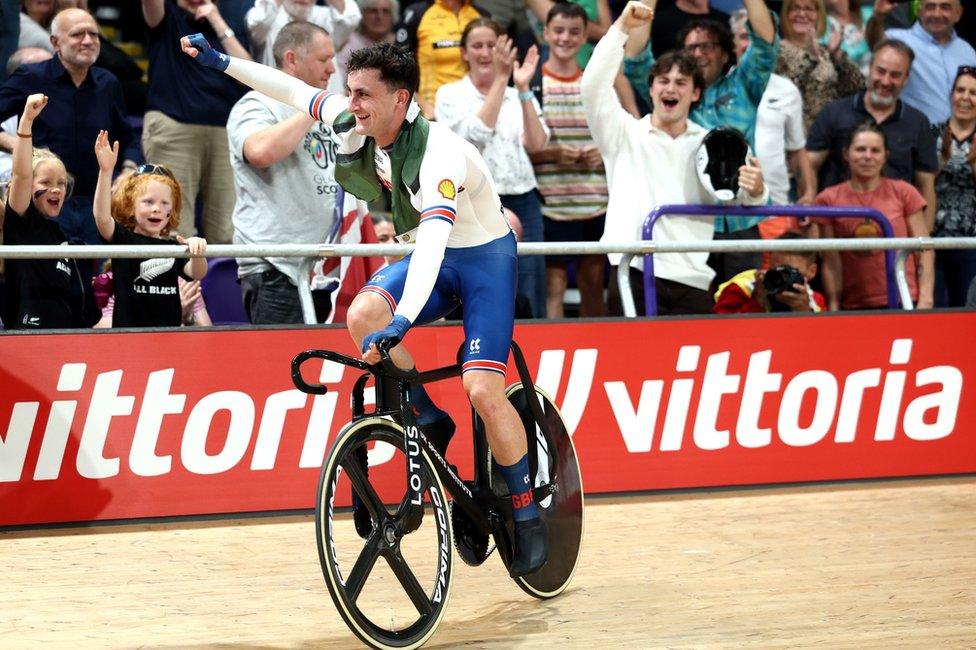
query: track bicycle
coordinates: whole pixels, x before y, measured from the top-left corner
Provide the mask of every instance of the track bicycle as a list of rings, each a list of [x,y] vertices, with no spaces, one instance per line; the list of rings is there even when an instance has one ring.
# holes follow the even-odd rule
[[[315,517],[319,557],[330,595],[345,623],[360,640],[376,648],[417,648],[433,635],[445,612],[453,577],[452,542],[462,560],[473,567],[483,564],[495,548],[507,571],[513,555],[512,506],[506,483],[494,464],[481,419],[472,408],[474,479],[464,480],[417,426],[409,394],[411,384],[433,382],[461,376],[461,363],[420,373],[397,369],[384,349],[381,364],[373,365],[329,350],[306,350],[292,360],[292,379],[297,389],[310,394],[326,394],[326,386],[304,382],[300,366],[311,359],[330,360],[362,371],[352,389],[352,420],[340,430],[327,455],[319,478]],[[527,434],[530,475],[535,477],[533,495],[549,533],[549,558],[539,571],[513,579],[522,590],[539,600],[554,597],[567,587],[578,564],[583,534],[583,489],[574,445],[559,411],[550,397],[534,385],[520,349],[513,341],[512,352],[520,381],[508,387],[506,394],[520,416]],[[364,393],[369,379],[373,378],[377,404],[373,411],[366,411]],[[352,502],[351,512],[337,505]]]

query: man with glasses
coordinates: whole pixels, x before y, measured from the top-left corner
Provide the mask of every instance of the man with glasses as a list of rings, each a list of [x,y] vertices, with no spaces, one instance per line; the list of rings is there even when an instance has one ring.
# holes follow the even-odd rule
[[[60,157],[75,181],[73,193],[66,202],[58,220],[67,240],[80,240],[90,244],[102,244],[95,227],[92,211],[93,197],[98,174],[98,166],[92,146],[100,130],[108,131],[110,139],[119,141],[124,157],[122,167],[134,169],[141,156],[132,130],[127,121],[127,114],[119,81],[111,72],[93,65],[100,51],[97,22],[88,12],[80,9],[65,9],[53,18],[51,41],[57,55],[51,60],[20,66],[0,89],[0,122],[21,113],[29,95],[41,92],[50,98],[49,105],[33,124],[34,146],[49,148]]]
[[[700,100],[691,111],[689,119],[707,130],[721,126],[735,128],[744,134],[755,152],[755,129],[759,106],[770,76],[775,67],[779,51],[779,41],[772,17],[763,0],[744,0],[747,16],[746,28],[751,42],[737,64],[732,33],[727,24],[704,19],[696,19],[685,25],[678,38],[685,51],[694,57],[704,78],[705,87]],[[711,256],[708,262],[716,272],[718,282],[723,282],[741,272],[761,265],[761,255],[757,253],[731,253]],[[760,239],[758,225],[762,217],[717,217],[715,221],[715,239]],[[636,65],[632,59],[626,67],[628,78],[635,74],[646,79],[653,60],[648,44],[649,26],[632,30],[625,49],[627,56],[643,58],[644,62]],[[653,10],[657,0],[641,0]]]
[[[904,101],[921,111],[933,123],[940,123],[949,119],[951,111],[949,98],[957,70],[962,65],[976,66],[976,49],[956,34],[955,27],[962,17],[963,11],[961,0],[922,0],[919,6],[917,21],[908,29],[883,29],[885,16],[893,10],[896,3],[891,0],[875,0],[874,14],[869,22],[866,37],[872,46],[885,37],[902,41],[913,49],[915,56],[913,71],[902,93]]]

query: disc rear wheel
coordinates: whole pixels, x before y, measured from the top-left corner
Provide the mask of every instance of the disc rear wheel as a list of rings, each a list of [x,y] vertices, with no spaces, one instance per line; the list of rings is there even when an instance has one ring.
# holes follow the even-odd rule
[[[536,386],[536,397],[541,404],[549,436],[536,423],[527,400],[528,392],[518,383],[509,387],[507,394],[510,402],[519,414],[531,441],[535,440],[538,458],[538,467],[534,482],[536,488],[552,483],[552,493],[536,502],[540,515],[547,524],[549,537],[549,555],[546,564],[536,572],[514,579],[527,594],[543,599],[556,596],[568,586],[576,569],[581,551],[584,524],[583,511],[583,490],[579,466],[574,445],[559,411],[549,396]],[[492,490],[500,497],[508,494],[506,483],[497,468],[491,467]],[[509,534],[513,533],[510,521]]]

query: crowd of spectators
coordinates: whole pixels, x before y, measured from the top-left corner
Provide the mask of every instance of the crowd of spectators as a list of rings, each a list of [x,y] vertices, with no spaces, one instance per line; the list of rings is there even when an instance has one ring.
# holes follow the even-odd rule
[[[645,214],[663,203],[870,207],[884,215],[896,236],[975,237],[976,222],[976,52],[972,45],[976,15],[957,0],[635,0],[422,0],[405,4],[389,0],[0,0],[0,176],[4,189],[3,239],[6,244],[180,243],[190,247],[191,260],[6,260],[2,319],[8,329],[211,324],[202,293],[207,243],[318,244],[346,234],[350,214],[371,214],[363,241],[393,240],[392,224],[381,216],[389,200],[366,204],[345,193],[333,177],[337,153],[330,126],[196,64],[180,51],[179,37],[200,31],[219,52],[265,63],[318,88],[342,93],[349,54],[374,43],[393,42],[414,52],[421,70],[417,107],[480,148],[521,242],[637,241]],[[888,304],[883,252],[661,255],[654,260],[659,314],[884,308]],[[620,255],[521,256],[518,281],[521,314],[531,317],[564,317],[568,289],[576,283],[580,317],[622,314],[616,271]],[[303,323],[298,287],[309,282],[320,322],[330,318],[340,269],[321,266],[305,278],[296,259],[238,258],[233,289],[250,323]],[[658,222],[653,237],[662,241],[775,238],[781,240],[882,236],[881,228],[870,219],[721,216],[668,216]],[[975,305],[976,249],[912,254],[906,273],[917,308]],[[642,301],[639,256],[630,263],[638,306]],[[735,159],[730,171],[716,172],[722,157]]]

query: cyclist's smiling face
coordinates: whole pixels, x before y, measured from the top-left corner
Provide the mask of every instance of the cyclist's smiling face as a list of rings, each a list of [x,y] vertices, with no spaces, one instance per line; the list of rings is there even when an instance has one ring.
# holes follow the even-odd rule
[[[359,134],[373,137],[379,146],[387,146],[392,143],[401,125],[406,108],[410,101],[409,92],[404,89],[393,89],[381,80],[379,69],[362,69],[349,72],[347,79],[347,84],[349,99],[349,110],[356,118],[355,132]]]

